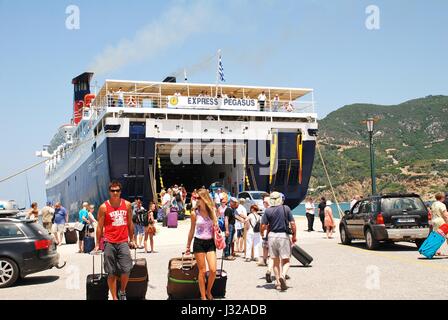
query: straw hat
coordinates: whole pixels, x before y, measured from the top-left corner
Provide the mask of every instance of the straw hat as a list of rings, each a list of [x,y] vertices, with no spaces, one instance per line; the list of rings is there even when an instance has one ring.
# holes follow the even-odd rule
[[[280,193],[275,191],[270,194],[270,205],[273,206],[278,206],[282,205],[283,201],[282,197]]]

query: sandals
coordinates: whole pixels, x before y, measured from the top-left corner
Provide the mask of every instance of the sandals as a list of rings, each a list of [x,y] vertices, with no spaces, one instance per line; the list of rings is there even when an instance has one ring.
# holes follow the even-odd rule
[[[266,272],[265,277],[267,283],[272,283],[271,273],[270,272]]]
[[[286,282],[284,278],[280,278],[279,280],[281,289],[281,291],[286,291],[288,287],[287,288]]]

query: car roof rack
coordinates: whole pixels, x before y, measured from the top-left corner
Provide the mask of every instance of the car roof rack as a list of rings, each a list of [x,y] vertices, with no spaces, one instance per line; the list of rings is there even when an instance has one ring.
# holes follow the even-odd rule
[[[416,193],[387,193],[383,194],[380,194],[381,197],[387,197],[385,198],[392,197],[419,197],[421,196]]]

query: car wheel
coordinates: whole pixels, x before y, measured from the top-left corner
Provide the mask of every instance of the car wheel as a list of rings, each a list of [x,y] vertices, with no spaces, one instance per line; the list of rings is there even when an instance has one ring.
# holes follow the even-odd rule
[[[424,242],[426,240],[424,239],[417,239],[416,238],[415,243],[418,249],[420,249],[420,248]]]
[[[14,284],[18,278],[19,276],[19,270],[17,265],[13,260],[6,258],[0,258],[0,288],[3,288],[8,287]]]
[[[340,236],[341,242],[342,244],[347,245],[351,244],[352,239],[349,237],[345,226],[343,225],[341,225],[340,230]]]
[[[379,244],[378,240],[376,240],[370,228],[365,231],[365,237],[366,241],[367,249],[372,250],[374,250],[378,248]]]

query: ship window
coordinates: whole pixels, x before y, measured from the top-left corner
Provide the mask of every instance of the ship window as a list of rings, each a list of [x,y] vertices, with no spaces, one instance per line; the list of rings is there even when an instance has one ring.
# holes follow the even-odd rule
[[[275,186],[279,186],[284,185],[286,176],[287,164],[287,160],[285,159],[279,159],[278,162],[278,167],[277,172],[275,175],[275,180],[274,184]]]
[[[136,162],[136,175],[144,175],[144,159],[137,159]]]
[[[289,186],[292,186],[298,183],[299,171],[299,163],[300,161],[296,159],[292,159],[290,162],[289,170],[288,183]]]
[[[121,125],[112,125],[108,124],[110,125],[105,125],[105,132],[108,133],[117,133],[120,129]]]

